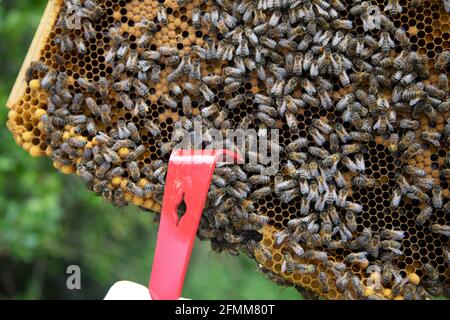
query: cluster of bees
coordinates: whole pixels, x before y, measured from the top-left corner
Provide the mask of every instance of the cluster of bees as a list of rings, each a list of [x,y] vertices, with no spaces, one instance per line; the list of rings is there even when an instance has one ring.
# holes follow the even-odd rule
[[[357,233],[357,216],[363,213],[363,205],[349,200],[352,190],[373,189],[378,182],[366,173],[366,144],[379,136],[387,141],[390,154],[402,161],[403,167],[396,177],[397,186],[392,190],[391,207],[395,210],[406,199],[419,201],[423,208],[416,218],[417,225],[427,225],[433,233],[449,237],[450,226],[430,222],[430,218],[439,208],[449,214],[450,202],[444,197],[441,185],[424,170],[407,162],[424,152],[423,145],[449,148],[450,142],[450,105],[446,67],[450,61],[450,51],[439,53],[434,67],[437,77],[431,82],[426,57],[412,50],[407,33],[394,25],[389,16],[402,11],[399,1],[389,0],[383,11],[369,1],[354,1],[350,10],[353,20],[341,18],[346,5],[339,0],[215,0],[204,10],[199,7],[206,1],[196,1],[189,22],[195,29],[206,27],[212,36],[207,38],[204,45],[193,45],[189,53],[181,53],[179,48],[168,46],[151,47],[153,37],[168,21],[165,3],[160,4],[154,21],[144,17],[135,25],[142,35],[131,42],[117,26],[108,30],[111,47],[102,58],[112,71],[95,81],[81,77],[75,79],[38,61],[32,63],[27,72],[27,81],[39,79],[40,87],[49,95],[47,111],[41,118],[53,160],[67,166],[74,166],[88,188],[118,206],[126,206],[126,193],[162,201],[168,157],[181,141],[184,130],[201,137],[204,147],[215,145],[211,130],[219,130],[225,135],[231,129],[256,129],[258,136],[270,139],[270,129],[280,128],[280,123],[295,134],[299,132],[298,115],[311,108],[333,110],[338,115],[335,120],[315,119],[307,129],[306,135],[273,147],[281,156],[281,170],[273,176],[267,174],[267,165],[252,163],[219,166],[214,174],[198,236],[211,241],[213,250],[237,255],[242,251],[270,262],[273,253],[261,243],[259,230],[271,220],[256,209],[258,201],[271,194],[285,204],[302,199],[296,217],[289,220],[286,227],[273,233],[276,245],[286,244],[281,272],[309,274],[317,272],[316,263],[323,263],[327,269],[318,273],[318,280],[323,294],[333,285],[348,299],[381,299],[382,295],[368,294],[361,279],[352,273],[352,266],[371,270],[392,293],[405,299],[424,299],[436,295],[448,295],[449,288],[431,264],[424,264],[422,281],[401,274],[395,267],[395,260],[403,255],[401,242],[405,235],[402,230],[386,229],[374,233],[369,227]],[[63,31],[53,40],[60,50],[53,57],[62,66],[65,54],[86,55],[97,34],[95,27],[105,15],[104,7],[95,0],[66,0],[56,26]],[[170,92],[159,97],[159,103],[181,116],[174,124],[170,142],[159,142],[158,159],[148,164],[138,163],[147,151],[140,135],[144,132],[156,139],[160,139],[161,127],[149,112],[150,87],[161,82],[163,66],[173,68],[166,76]],[[258,80],[262,89],[252,97],[256,110],[235,123],[231,119],[234,109],[243,107],[246,97],[239,89],[251,78]],[[241,153],[246,159],[263,157],[249,148],[240,149],[235,141],[225,140],[225,147]],[[420,131],[419,119],[425,117],[432,123],[445,122],[442,130]],[[224,63],[221,73],[206,73],[202,65],[212,61]],[[444,166],[438,169],[443,180],[450,178],[450,156],[447,152]],[[338,248],[349,252],[341,263],[329,259]],[[130,120],[114,120],[115,110],[125,110],[133,116]],[[356,19],[360,20],[367,34],[361,35],[352,34]],[[217,93],[222,91],[227,98],[225,105],[217,104]],[[193,131],[196,120],[203,125],[200,133]],[[71,125],[71,137],[64,137],[64,127]],[[450,250],[444,247],[447,267],[450,263]],[[250,136],[244,138],[246,147],[254,142]],[[133,121],[134,116],[144,120],[143,125]],[[422,6],[421,1],[410,1],[412,6]],[[273,280],[283,283],[282,279],[272,273]],[[331,273],[337,279],[333,284],[329,278]],[[188,0],[176,0],[181,6]],[[194,105],[203,105],[196,113]]]

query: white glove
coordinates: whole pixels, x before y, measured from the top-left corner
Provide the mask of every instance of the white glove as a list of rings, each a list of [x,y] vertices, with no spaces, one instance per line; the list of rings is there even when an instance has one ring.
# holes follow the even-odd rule
[[[107,294],[103,300],[152,300],[148,287],[129,281],[118,281],[110,288]],[[184,298],[180,298],[180,300],[189,300]]]

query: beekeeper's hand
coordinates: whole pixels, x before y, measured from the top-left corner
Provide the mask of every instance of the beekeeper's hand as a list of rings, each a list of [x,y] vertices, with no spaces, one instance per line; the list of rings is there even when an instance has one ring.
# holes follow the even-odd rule
[[[107,294],[103,300],[152,300],[149,291],[147,287],[130,281],[118,281],[110,288]],[[180,298],[180,300],[187,300],[184,298]]]
[[[103,300],[152,300],[148,288],[142,285],[129,281],[118,281],[110,288],[107,294]]]

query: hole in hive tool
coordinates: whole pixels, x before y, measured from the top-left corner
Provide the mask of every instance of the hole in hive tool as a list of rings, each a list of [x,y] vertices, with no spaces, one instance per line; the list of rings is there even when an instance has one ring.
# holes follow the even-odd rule
[[[186,212],[186,204],[184,200],[184,193],[183,196],[181,203],[178,205],[177,210],[177,214],[178,216],[177,227],[180,222],[182,218]]]
[[[175,150],[170,157],[162,206],[160,224],[158,233],[155,253],[150,280],[149,288],[152,299],[157,300],[174,300],[180,297],[192,249],[202,212],[204,208],[213,173],[217,162],[229,162],[233,159],[241,164],[242,158],[237,154],[225,149],[218,150]],[[183,215],[179,216],[179,209],[182,202],[186,206]]]

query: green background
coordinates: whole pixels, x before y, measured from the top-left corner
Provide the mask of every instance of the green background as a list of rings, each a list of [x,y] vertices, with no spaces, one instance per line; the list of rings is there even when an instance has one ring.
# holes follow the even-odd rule
[[[44,0],[0,0],[0,227],[0,299],[102,299],[112,284],[119,280],[129,280],[144,284],[148,281],[157,228],[150,213],[143,212],[132,206],[124,209],[117,209],[87,191],[78,178],[62,175],[55,170],[48,159],[33,159],[15,143],[6,126],[7,115],[6,102],[46,4]],[[236,257],[213,253],[209,247],[209,243],[197,241],[194,250],[184,289],[183,296],[194,299],[297,299],[301,297],[295,289],[276,286],[256,271],[255,262],[244,256]],[[73,264],[81,267],[81,290],[68,290],[66,286],[66,268]]]

